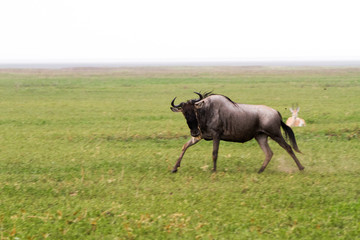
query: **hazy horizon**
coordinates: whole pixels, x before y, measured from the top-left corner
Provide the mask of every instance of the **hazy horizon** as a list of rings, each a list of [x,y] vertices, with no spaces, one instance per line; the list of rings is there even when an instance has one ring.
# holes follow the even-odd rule
[[[8,63],[0,63],[0,68],[3,69],[9,68],[16,69],[33,69],[31,68],[45,69],[77,68],[85,67],[94,68],[105,68],[128,67],[142,67],[181,66],[260,66],[298,66],[305,66],[314,67],[318,66],[329,67],[360,67],[360,60],[349,61],[313,60],[295,61],[291,60],[285,61],[259,61],[255,60],[251,61],[218,61],[214,60],[214,61],[141,61],[133,61],[111,62],[41,62],[30,62]]]

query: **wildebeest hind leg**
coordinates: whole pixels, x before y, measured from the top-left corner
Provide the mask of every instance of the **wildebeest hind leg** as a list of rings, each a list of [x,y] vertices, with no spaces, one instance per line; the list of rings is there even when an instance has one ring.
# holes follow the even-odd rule
[[[180,167],[181,161],[187,149],[188,148],[193,145],[200,141],[202,139],[198,137],[196,138],[197,137],[193,137],[185,144],[184,145],[182,149],[182,151],[179,158],[178,159],[172,171],[173,173],[177,172],[177,168]]]
[[[303,170],[304,168],[301,164],[299,160],[297,158],[293,151],[291,146],[290,145],[286,143],[285,139],[281,136],[278,136],[273,138],[273,140],[277,142],[281,147],[285,149],[292,158],[293,158],[299,169],[299,170]]]
[[[270,161],[273,155],[273,153],[268,144],[268,136],[265,134],[260,134],[255,137],[255,138],[263,151],[265,154],[265,159],[262,166],[259,170],[258,173],[259,173],[263,172]]]

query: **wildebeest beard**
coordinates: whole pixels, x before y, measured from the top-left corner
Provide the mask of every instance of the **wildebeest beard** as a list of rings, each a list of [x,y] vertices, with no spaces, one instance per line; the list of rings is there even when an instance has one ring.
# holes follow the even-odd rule
[[[189,103],[184,104],[182,108],[182,112],[187,122],[189,129],[190,127],[191,136],[196,137],[200,136],[200,132],[198,124],[198,121],[196,117],[195,109],[194,104],[187,102]]]

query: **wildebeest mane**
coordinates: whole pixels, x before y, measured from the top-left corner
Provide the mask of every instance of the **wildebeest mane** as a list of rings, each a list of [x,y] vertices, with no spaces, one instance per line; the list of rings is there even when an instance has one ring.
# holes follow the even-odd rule
[[[200,91],[199,93],[203,96],[203,99],[208,97],[212,95],[216,95],[218,94],[214,94],[213,91],[209,91],[203,92]]]
[[[224,97],[233,104],[235,105],[237,104],[228,97],[223,95],[220,95]]]
[[[220,94],[216,94],[211,91],[209,91],[207,92],[202,93],[200,92],[202,94],[203,98],[206,98],[213,95],[217,95],[222,96],[232,103],[232,104],[236,105],[237,104],[228,97]]]

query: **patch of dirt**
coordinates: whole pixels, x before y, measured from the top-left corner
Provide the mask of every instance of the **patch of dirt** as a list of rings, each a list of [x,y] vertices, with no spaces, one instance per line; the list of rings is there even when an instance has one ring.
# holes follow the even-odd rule
[[[278,164],[277,169],[278,171],[288,173],[294,173],[298,170],[295,163],[291,157],[290,156],[288,157],[284,156],[281,156],[272,160],[276,160],[277,166]]]

